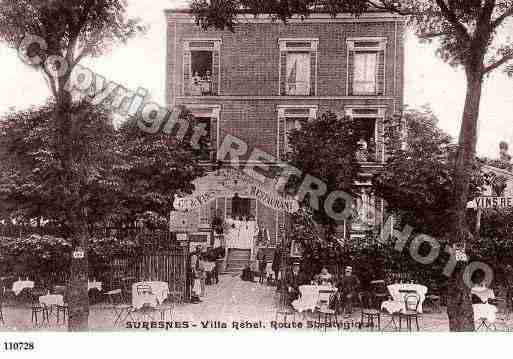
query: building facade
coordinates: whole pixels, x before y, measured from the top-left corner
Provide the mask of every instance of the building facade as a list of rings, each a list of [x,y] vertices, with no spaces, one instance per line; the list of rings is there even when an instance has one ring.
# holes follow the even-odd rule
[[[361,233],[382,224],[383,202],[372,195],[371,183],[372,173],[383,165],[385,158],[384,123],[387,119],[400,113],[403,105],[404,41],[404,20],[398,16],[382,12],[366,13],[357,18],[346,14],[333,18],[329,14],[317,13],[304,20],[293,18],[286,25],[265,16],[254,17],[242,14],[234,31],[203,30],[196,25],[192,14],[185,10],[167,10],[166,14],[167,24],[167,100],[170,107],[184,105],[205,124],[212,148],[209,161],[216,162],[219,158],[218,150],[227,136],[233,136],[247,144],[249,150],[239,158],[239,164],[251,166],[250,149],[259,149],[277,159],[281,159],[288,149],[287,133],[304,121],[331,110],[339,116],[348,115],[361,122],[361,145],[364,150],[358,159],[361,163],[362,173],[355,181],[361,195],[355,203],[357,215],[347,235],[357,238]],[[274,189],[272,177],[259,184],[228,161],[218,170],[197,181],[195,195],[184,199],[175,207],[188,212],[174,213],[174,221],[187,225],[194,238],[203,240],[211,228],[212,218],[217,216],[231,224],[231,228],[238,228],[240,219],[255,221],[255,239],[251,244],[246,240],[236,239],[225,233],[226,247],[236,249],[249,249],[254,257],[258,246],[274,247],[284,239],[287,215],[294,207]]]

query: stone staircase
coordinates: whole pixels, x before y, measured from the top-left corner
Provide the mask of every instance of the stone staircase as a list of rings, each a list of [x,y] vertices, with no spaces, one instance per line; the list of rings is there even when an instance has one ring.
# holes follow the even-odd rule
[[[241,272],[244,268],[250,261],[251,251],[250,249],[243,249],[229,248],[227,255],[227,261],[225,273],[233,273],[233,274]]]

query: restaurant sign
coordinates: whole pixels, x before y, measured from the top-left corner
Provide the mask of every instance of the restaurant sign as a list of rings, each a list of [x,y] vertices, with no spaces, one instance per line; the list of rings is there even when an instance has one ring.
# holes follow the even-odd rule
[[[479,197],[474,200],[475,204],[478,209],[497,208],[509,208],[513,207],[513,197],[497,197],[492,196],[488,197]]]
[[[176,211],[185,212],[193,211],[200,208],[218,198],[230,198],[237,194],[242,197],[250,197],[255,199],[270,208],[283,212],[294,213],[299,209],[299,205],[295,199],[289,198],[283,196],[275,190],[272,183],[260,183],[254,180],[250,177],[238,171],[225,169],[217,175],[211,174],[199,179],[194,182],[196,191],[190,195],[182,197],[176,196],[175,200],[173,204]]]

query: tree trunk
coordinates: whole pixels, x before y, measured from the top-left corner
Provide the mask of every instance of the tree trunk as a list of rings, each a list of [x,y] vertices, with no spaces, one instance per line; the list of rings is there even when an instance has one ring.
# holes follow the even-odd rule
[[[88,235],[86,215],[80,205],[81,201],[81,196],[79,192],[80,174],[73,173],[74,156],[72,142],[72,115],[73,101],[70,93],[65,89],[65,85],[69,79],[72,69],[70,68],[67,74],[58,79],[59,89],[56,99],[57,105],[57,115],[55,119],[58,131],[56,145],[59,154],[62,167],[62,178],[66,195],[66,205],[68,209],[68,220],[71,224],[73,244],[73,254],[70,273],[70,280],[67,300],[69,313],[68,324],[68,331],[88,331],[89,302],[87,286],[89,269],[87,253],[88,249]],[[84,254],[76,258],[79,251]]]
[[[82,227],[79,240],[79,246],[74,248],[74,254],[79,254],[78,249],[85,255],[80,258],[72,258],[71,272],[71,276],[68,301],[69,312],[68,331],[72,332],[83,331],[87,331],[88,329],[89,306],[88,289],[87,285],[88,281],[89,266],[88,265],[88,235],[85,227]]]
[[[464,247],[470,232],[466,222],[466,211],[469,191],[470,177],[475,160],[477,137],[477,125],[483,79],[480,65],[472,68],[467,67],[467,91],[457,153],[454,170],[454,180],[452,221],[450,243]],[[467,262],[459,262],[448,281],[449,289],[448,308],[449,326],[451,331],[474,331],[474,322],[470,294],[470,290],[463,280],[463,272]]]

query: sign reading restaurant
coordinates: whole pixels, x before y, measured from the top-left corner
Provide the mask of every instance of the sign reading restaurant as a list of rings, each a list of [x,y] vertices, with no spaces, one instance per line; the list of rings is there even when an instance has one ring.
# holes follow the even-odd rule
[[[240,196],[253,198],[268,207],[282,212],[293,213],[299,209],[299,205],[295,199],[283,196],[274,189],[272,183],[259,183],[248,176],[234,170],[226,169],[218,174],[211,174],[197,180],[195,183],[196,190],[190,195],[181,197],[176,195],[174,203],[174,210],[185,212],[195,210],[209,203],[217,198],[232,197],[237,193]]]
[[[513,207],[513,197],[501,197],[491,196],[489,197],[479,197],[475,199],[475,203],[477,208],[479,209],[496,208],[504,208]]]

